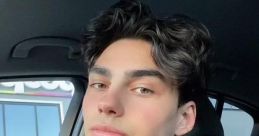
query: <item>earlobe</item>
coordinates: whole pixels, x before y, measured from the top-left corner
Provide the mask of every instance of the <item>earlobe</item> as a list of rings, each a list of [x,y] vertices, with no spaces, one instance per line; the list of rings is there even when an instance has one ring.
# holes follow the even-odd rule
[[[176,127],[175,134],[176,136],[180,136],[185,134],[192,130],[194,126],[196,117],[196,104],[192,101],[190,101],[186,103],[179,108],[178,113],[178,117]]]

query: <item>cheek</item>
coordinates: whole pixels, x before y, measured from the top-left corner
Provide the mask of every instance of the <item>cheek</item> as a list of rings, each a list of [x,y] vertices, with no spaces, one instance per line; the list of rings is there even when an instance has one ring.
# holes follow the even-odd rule
[[[177,114],[171,109],[169,111],[169,107],[168,109],[164,108],[162,107],[164,106],[158,106],[156,108],[153,104],[153,106],[143,106],[139,105],[137,110],[133,113],[131,114],[137,113],[139,119],[144,120],[145,120],[146,124],[151,124],[149,125],[154,124],[154,125],[157,124],[161,124],[167,120],[168,119],[172,117],[172,115],[173,115]]]
[[[95,122],[96,116],[98,111],[97,106],[97,99],[91,92],[87,91],[84,97],[83,103],[82,106],[83,113],[84,125],[86,135],[88,133],[87,131],[91,125],[92,124]]]
[[[142,120],[146,120],[147,124],[151,124],[149,123],[153,122],[152,124],[158,120],[159,120],[159,115],[157,114],[157,110],[160,110],[158,109],[153,106],[146,106],[138,105],[138,109],[137,111],[139,116],[137,117],[140,118]]]
[[[94,107],[96,107],[96,97],[95,100],[93,96],[92,98],[88,92],[87,91],[84,97],[83,103],[82,107],[83,105],[82,109],[83,107],[83,115],[86,116],[84,117],[89,116],[90,113],[94,111]]]
[[[138,132],[142,132],[142,135],[153,136],[157,136],[167,134],[171,134],[173,133],[173,129],[175,125],[176,121],[176,110],[174,106],[162,103],[158,103],[146,102],[145,103],[141,102],[134,102],[134,104],[130,104],[129,109],[131,109],[132,110],[128,111],[129,115],[132,119],[132,121],[136,121],[133,123],[138,126],[136,128]]]

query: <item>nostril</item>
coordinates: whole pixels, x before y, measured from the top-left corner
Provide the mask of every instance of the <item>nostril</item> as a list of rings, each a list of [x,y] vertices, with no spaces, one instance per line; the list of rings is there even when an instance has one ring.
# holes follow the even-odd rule
[[[115,111],[111,110],[107,112],[109,113],[107,114],[117,114]]]
[[[98,102],[98,107],[97,107],[98,112],[106,115],[113,116],[120,116],[124,113],[124,109],[122,104],[119,100],[119,99],[113,97],[112,98],[110,94],[109,96],[106,95],[102,100]]]
[[[104,105],[99,106],[98,110],[100,113],[104,113],[109,115],[114,114],[116,114],[116,112],[117,111],[113,110],[113,108],[107,105],[106,105],[102,104]]]
[[[98,110],[101,114],[103,111],[103,110],[99,108],[98,109]]]

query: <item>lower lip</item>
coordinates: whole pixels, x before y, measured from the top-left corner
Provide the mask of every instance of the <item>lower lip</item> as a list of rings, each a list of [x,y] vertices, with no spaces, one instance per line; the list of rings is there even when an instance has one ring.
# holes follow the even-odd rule
[[[125,136],[123,134],[112,132],[100,130],[92,130],[92,136]]]

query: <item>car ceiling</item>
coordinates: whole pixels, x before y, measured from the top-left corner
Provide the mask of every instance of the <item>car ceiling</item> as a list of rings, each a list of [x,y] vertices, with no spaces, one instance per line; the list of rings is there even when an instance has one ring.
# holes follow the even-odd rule
[[[180,0],[165,0],[161,1],[153,0],[144,0],[151,7],[154,13],[158,16],[163,16],[175,14],[185,14],[203,22],[209,28],[214,42],[214,54],[210,60],[212,63],[212,73],[209,87],[214,90],[241,100],[250,104],[258,108],[259,104],[257,97],[259,94],[259,76],[259,37],[259,1],[255,0],[215,0],[211,1],[205,0],[194,1]],[[73,75],[80,76],[84,74],[84,68],[80,59],[68,60],[65,56],[63,48],[56,48],[54,53],[52,48],[43,48],[39,50],[35,50],[29,58],[12,58],[12,54],[14,47],[18,44],[31,38],[44,37],[59,37],[72,40],[79,42],[85,27],[91,18],[98,14],[99,11],[105,9],[116,0],[79,0],[75,1],[67,0],[28,0],[24,1],[16,0],[2,0],[0,4],[0,77],[5,77],[33,75]]]

